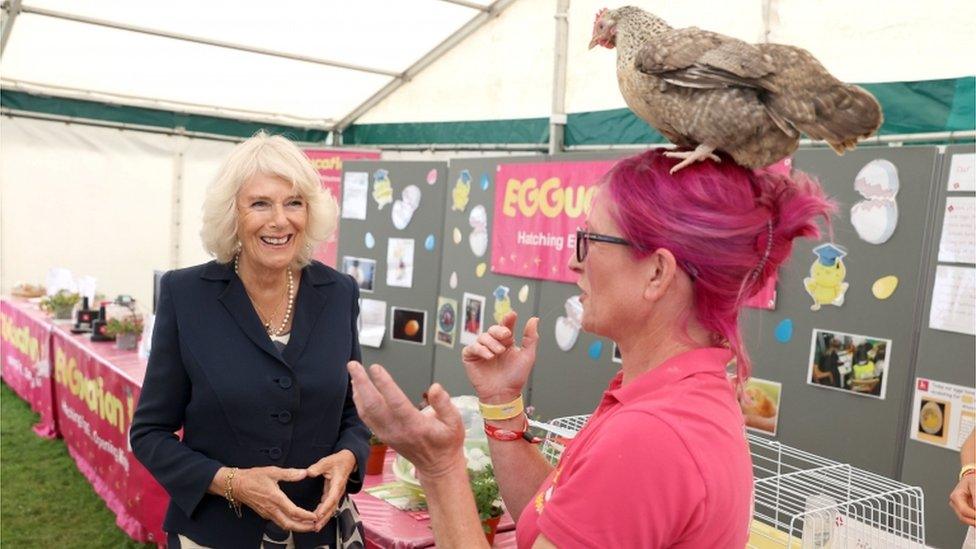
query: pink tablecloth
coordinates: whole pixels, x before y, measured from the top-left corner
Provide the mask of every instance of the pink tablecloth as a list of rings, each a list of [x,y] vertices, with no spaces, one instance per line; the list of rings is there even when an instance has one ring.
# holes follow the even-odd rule
[[[78,467],[110,509],[116,514],[116,524],[136,541],[165,544],[162,522],[169,499],[165,491],[133,455],[128,440],[128,433],[147,365],[135,351],[120,351],[110,342],[92,342],[87,335],[73,335],[67,327],[55,326],[52,333],[51,347],[58,426],[70,453]]]
[[[361,515],[365,527],[368,547],[399,549],[415,549],[435,546],[430,519],[420,520],[380,499],[362,491],[352,497]],[[367,475],[363,489],[397,480],[391,469],[395,454],[391,449],[387,454],[382,475]],[[498,530],[501,533],[511,531],[513,541],[515,524],[507,512],[500,522]],[[496,538],[495,547],[514,547],[514,541],[509,545],[500,545],[500,534]]]
[[[51,370],[50,347],[52,320],[34,304],[22,299],[4,297],[0,302],[0,374],[9,387],[30,405],[40,417],[33,429],[40,437],[53,438],[57,436],[57,419]]]

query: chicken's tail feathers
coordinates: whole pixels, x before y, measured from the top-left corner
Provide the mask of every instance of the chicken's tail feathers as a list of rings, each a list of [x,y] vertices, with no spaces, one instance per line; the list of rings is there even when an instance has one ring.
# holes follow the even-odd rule
[[[839,83],[825,93],[813,99],[816,114],[811,121],[796,124],[797,128],[812,138],[826,141],[839,155],[855,148],[858,142],[871,136],[879,129],[883,121],[882,108],[874,96],[859,86]]]

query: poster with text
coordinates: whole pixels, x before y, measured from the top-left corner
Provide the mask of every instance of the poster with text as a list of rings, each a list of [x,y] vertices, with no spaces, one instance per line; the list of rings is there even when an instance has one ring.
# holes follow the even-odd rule
[[[912,412],[912,420],[910,424],[910,438],[919,441],[957,451],[976,425],[976,388],[957,385],[924,378],[916,378]]]
[[[318,173],[323,188],[329,191],[338,204],[342,199],[341,188],[341,180],[343,169],[343,162],[348,160],[369,159],[380,159],[380,152],[364,150],[359,151],[331,149],[304,149],[305,153]],[[337,259],[338,233],[338,225],[332,238],[318,246],[313,252],[313,258],[329,266],[335,267]]]
[[[491,270],[495,273],[569,283],[576,282],[577,276],[568,267],[570,259],[575,252],[575,229],[583,226],[589,206],[600,180],[613,165],[612,161],[580,162],[505,164],[499,165],[496,177],[494,228],[491,235]]]

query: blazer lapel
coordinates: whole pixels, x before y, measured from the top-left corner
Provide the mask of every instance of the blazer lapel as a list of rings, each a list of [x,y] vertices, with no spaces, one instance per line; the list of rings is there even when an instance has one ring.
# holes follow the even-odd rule
[[[306,267],[303,271],[293,313],[294,317],[289,341],[283,352],[284,359],[291,364],[295,364],[300,357],[311,336],[316,323],[323,312],[327,302],[327,297],[320,287],[333,282],[330,277],[322,276],[312,268]]]
[[[286,364],[281,354],[269,337],[262,324],[253,306],[239,277],[230,275],[228,285],[218,298],[244,333],[260,348],[276,359]]]

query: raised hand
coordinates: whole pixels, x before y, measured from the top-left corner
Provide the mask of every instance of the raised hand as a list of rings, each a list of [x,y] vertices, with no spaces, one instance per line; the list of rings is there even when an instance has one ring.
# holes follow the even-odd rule
[[[535,362],[538,339],[538,317],[530,318],[523,331],[521,346],[516,344],[514,330],[517,320],[517,313],[513,311],[504,316],[501,323],[492,326],[485,332],[479,335],[476,341],[463,349],[462,358],[468,377],[481,401],[490,404],[498,404],[513,400],[521,393]]]
[[[272,521],[285,530],[296,532],[310,532],[315,530],[316,515],[294,504],[279,487],[278,482],[296,482],[307,478],[308,474],[305,469],[287,469],[271,466],[238,470],[233,480],[233,490],[234,498],[253,510],[261,517]]]
[[[465,433],[460,413],[451,402],[448,393],[438,384],[433,384],[427,392],[427,398],[433,410],[426,413],[418,411],[383,367],[377,364],[371,365],[369,375],[360,363],[353,361],[348,363],[348,369],[352,380],[353,396],[359,416],[376,435],[408,460],[417,468],[418,478],[431,478],[445,474],[457,467],[467,468],[462,448]]]

